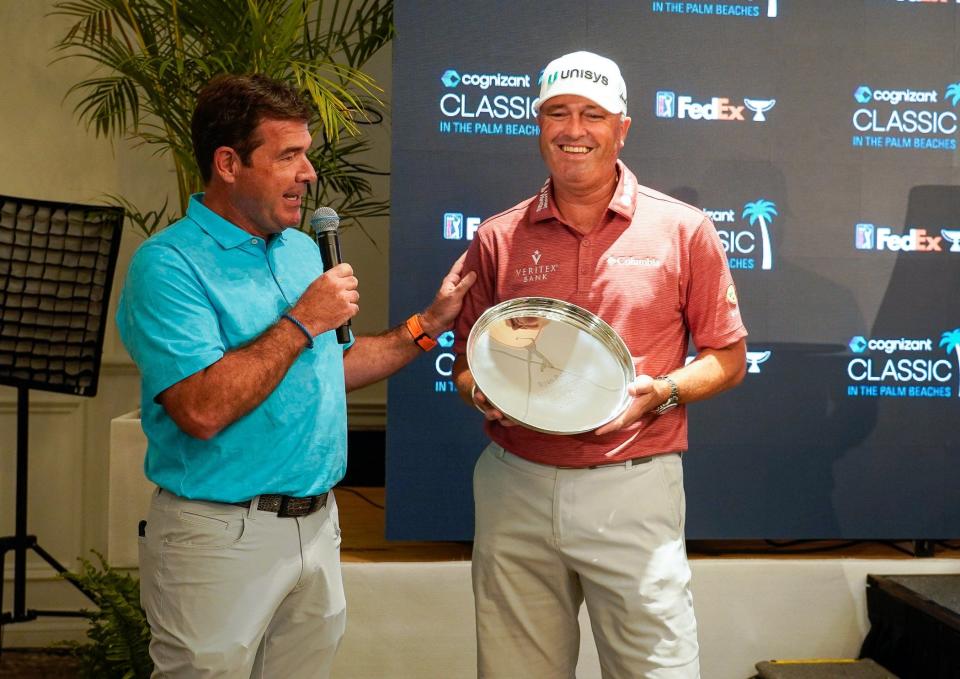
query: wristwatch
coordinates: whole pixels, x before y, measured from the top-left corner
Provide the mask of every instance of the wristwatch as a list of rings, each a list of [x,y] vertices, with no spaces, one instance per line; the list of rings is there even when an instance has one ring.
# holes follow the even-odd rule
[[[658,416],[679,405],[679,393],[677,384],[672,378],[667,375],[661,375],[654,378],[656,380],[664,380],[670,385],[671,389],[670,395],[664,402],[654,409],[654,411]]]

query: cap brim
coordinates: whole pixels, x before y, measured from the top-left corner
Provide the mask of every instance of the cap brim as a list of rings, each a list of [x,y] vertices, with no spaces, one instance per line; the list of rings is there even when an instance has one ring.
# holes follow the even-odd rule
[[[580,96],[592,102],[612,114],[624,114],[625,110],[622,102],[615,97],[603,97],[599,99],[584,93],[581,89],[561,85],[552,89],[549,96],[543,100],[538,99],[533,108],[534,114],[539,114],[540,106],[545,102],[557,96],[564,95],[573,95]]]

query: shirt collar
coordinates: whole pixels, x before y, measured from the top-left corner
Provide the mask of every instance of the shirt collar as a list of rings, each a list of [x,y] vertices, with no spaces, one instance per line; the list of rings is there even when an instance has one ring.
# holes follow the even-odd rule
[[[537,195],[531,203],[529,209],[529,217],[531,222],[536,222],[545,221],[551,219],[560,219],[554,207],[555,203],[553,198],[552,183],[552,178],[548,177]]]
[[[607,208],[629,220],[633,219],[637,204],[638,183],[635,176],[625,165],[622,161],[617,160],[618,183],[613,196]]]
[[[203,205],[203,192],[191,195],[187,210],[187,217],[193,221],[205,232],[210,236],[224,249],[231,249],[249,243],[252,238],[257,238]],[[286,240],[286,229],[277,235],[282,240]]]
[[[609,210],[631,221],[636,210],[638,185],[635,177],[622,161],[617,160],[616,167],[618,178],[618,182],[608,207]],[[529,209],[530,222],[539,222],[554,219],[560,220],[555,208],[555,201],[552,188],[552,178],[548,178],[537,195],[531,203]]]

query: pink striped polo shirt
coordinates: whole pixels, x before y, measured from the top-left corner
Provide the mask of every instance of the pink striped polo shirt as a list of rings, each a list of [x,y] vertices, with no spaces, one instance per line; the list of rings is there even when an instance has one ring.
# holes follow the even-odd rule
[[[621,335],[633,358],[637,374],[660,375],[684,365],[689,338],[697,349],[725,347],[746,336],[724,250],[712,223],[701,211],[664,194],[639,185],[630,170],[618,160],[619,182],[603,220],[586,236],[563,223],[555,209],[549,178],[537,195],[485,221],[477,231],[466,258],[464,271],[477,270],[479,278],[468,293],[455,327],[455,353],[463,354],[469,330],[484,310],[504,300],[528,296],[553,297],[577,304],[602,318]],[[543,434],[520,426],[505,427],[493,421],[484,426],[490,438],[514,454],[539,463],[564,466],[589,466],[624,459],[687,449],[686,409],[683,405],[658,416],[649,414],[625,429],[601,437],[591,432],[569,436]]]

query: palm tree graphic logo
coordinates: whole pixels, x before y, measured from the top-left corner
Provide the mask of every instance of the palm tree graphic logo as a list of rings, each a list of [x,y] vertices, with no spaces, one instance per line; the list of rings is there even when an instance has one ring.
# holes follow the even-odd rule
[[[951,105],[956,106],[960,103],[960,81],[947,86],[945,93],[945,99],[950,100]]]
[[[772,266],[772,257],[768,225],[778,213],[774,202],[762,198],[752,202],[746,203],[741,218],[748,218],[751,226],[759,221],[762,241],[762,257],[761,270],[770,270]]]
[[[957,354],[958,372],[960,372],[960,328],[956,328],[950,331],[947,331],[942,334],[939,346],[945,348],[945,352],[949,355],[952,351]],[[958,389],[958,397],[960,397],[960,389]]]

